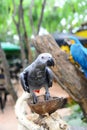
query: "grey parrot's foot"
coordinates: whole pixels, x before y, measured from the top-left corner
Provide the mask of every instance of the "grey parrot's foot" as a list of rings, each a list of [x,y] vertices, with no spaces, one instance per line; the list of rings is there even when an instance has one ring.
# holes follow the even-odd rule
[[[33,96],[33,104],[36,104],[38,100],[37,101],[37,97],[33,92],[32,98]]]
[[[50,96],[50,94],[51,93],[47,92],[45,94],[45,100],[49,100]]]

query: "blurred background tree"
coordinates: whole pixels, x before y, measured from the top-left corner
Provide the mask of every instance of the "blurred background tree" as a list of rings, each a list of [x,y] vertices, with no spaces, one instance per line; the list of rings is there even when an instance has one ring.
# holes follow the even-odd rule
[[[46,29],[47,29],[48,32],[52,33],[57,30],[60,32],[68,32],[72,29],[78,28],[81,24],[87,21],[87,15],[86,17],[87,11],[87,0],[82,1],[80,0],[74,0],[68,1],[70,0],[65,0],[59,1],[55,0],[49,1],[51,0],[47,0],[44,8],[44,12],[42,21],[41,26]],[[0,15],[1,16],[0,21],[0,37],[1,41],[5,40],[9,40],[11,41],[13,37],[14,42],[17,43],[17,30],[13,21],[12,16],[14,12],[14,7],[15,9],[15,19],[18,20],[18,13],[20,2],[20,0],[14,0],[15,4],[15,8],[13,2],[9,0],[8,1],[2,0],[0,2],[0,10],[1,14]],[[35,34],[37,34],[38,27],[38,23],[40,16],[41,13],[43,0],[29,0],[31,1],[26,0],[22,0],[22,5],[24,13],[24,19],[26,27],[26,30],[28,34],[28,37],[30,37]],[[23,30],[23,28],[21,24],[21,33]],[[3,38],[2,36],[3,34]]]

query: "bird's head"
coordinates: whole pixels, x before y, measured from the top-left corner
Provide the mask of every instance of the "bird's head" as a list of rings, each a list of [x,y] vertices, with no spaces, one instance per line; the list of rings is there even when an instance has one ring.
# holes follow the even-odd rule
[[[64,39],[65,44],[66,43],[70,46],[75,43],[75,44],[79,43],[80,45],[80,42],[77,37],[73,36],[70,36]]]
[[[54,66],[54,60],[51,54],[49,53],[43,53],[39,55],[36,60],[37,61],[39,65],[52,66]]]

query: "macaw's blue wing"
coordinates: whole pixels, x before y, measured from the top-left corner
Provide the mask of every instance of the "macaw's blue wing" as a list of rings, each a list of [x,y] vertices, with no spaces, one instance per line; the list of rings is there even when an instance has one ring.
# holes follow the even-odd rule
[[[87,49],[85,48],[80,44],[73,44],[70,49],[71,53],[72,56],[75,61],[78,62],[84,71],[85,76],[87,77]]]
[[[84,47],[82,48],[85,54],[86,57],[87,55],[87,48]]]

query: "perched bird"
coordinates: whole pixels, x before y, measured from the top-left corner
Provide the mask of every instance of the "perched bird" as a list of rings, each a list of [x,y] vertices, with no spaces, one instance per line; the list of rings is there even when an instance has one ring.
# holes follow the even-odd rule
[[[66,39],[64,39],[62,45],[60,47],[62,50],[68,54],[70,54],[70,48],[66,41]],[[75,62],[72,57],[71,54],[68,59],[69,59],[71,63],[75,64]]]
[[[84,47],[78,39],[74,36],[70,36],[67,40],[66,38],[65,40],[70,47],[70,52],[73,58],[81,67],[83,71],[86,78],[87,78],[87,48]],[[73,41],[76,43],[72,44],[72,42]]]
[[[20,75],[20,78],[23,89],[29,93],[31,93],[31,94],[33,98],[33,102],[34,104],[37,103],[37,96],[35,95],[35,91],[38,90],[39,90],[43,87],[45,87],[46,92],[45,93],[45,100],[49,100],[50,95],[49,91],[49,87],[53,86],[52,85],[53,79],[53,75],[52,70],[48,67],[53,66],[54,66],[54,61],[52,55],[48,53],[43,53],[41,54],[37,57],[35,61],[26,68],[25,69]]]

